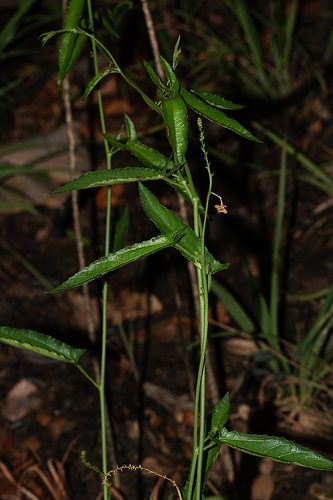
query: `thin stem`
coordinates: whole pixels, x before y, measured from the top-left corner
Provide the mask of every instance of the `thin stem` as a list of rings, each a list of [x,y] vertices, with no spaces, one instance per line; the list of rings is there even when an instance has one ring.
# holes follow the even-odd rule
[[[90,376],[84,369],[81,365],[77,364],[76,365],[76,366],[83,374],[98,390],[100,389],[100,385],[91,377]]]
[[[108,283],[106,279],[103,284],[102,299],[102,337],[101,360],[101,378],[99,387],[100,399],[101,429],[102,457],[102,470],[105,475],[108,471],[107,458],[107,438],[106,415],[105,381],[106,369],[106,356],[107,324],[107,299]],[[111,188],[109,185],[107,193],[106,225],[105,240],[105,255],[108,255],[110,248],[110,233],[111,229],[110,225],[111,213]],[[106,129],[103,110],[101,92],[99,88],[97,92],[99,113],[102,133],[106,134]],[[98,67],[96,42],[94,37],[91,38],[95,76],[99,72]],[[109,153],[109,147],[105,138],[104,143],[107,165],[107,169],[111,170],[111,157]],[[93,32],[93,15],[92,11],[91,0],[88,0],[89,26]],[[104,500],[108,500],[108,489],[107,485],[103,485]]]
[[[198,414],[200,410],[199,438],[198,440],[196,424],[194,427],[193,444],[193,455],[189,479],[188,500],[193,499],[193,484],[196,477],[195,494],[196,500],[201,500],[203,485],[203,460],[205,440],[205,357],[207,344],[208,330],[208,282],[205,259],[205,232],[207,220],[209,199],[212,188],[212,176],[208,159],[204,144],[204,138],[202,128],[202,123],[198,120],[200,132],[200,138],[209,176],[209,185],[204,218],[202,223],[201,221],[198,206],[198,200],[196,197],[192,200],[193,204],[194,226],[194,230],[201,242],[200,268],[197,268],[197,278],[199,293],[200,327],[200,358],[197,381],[194,419],[195,425],[198,420]]]

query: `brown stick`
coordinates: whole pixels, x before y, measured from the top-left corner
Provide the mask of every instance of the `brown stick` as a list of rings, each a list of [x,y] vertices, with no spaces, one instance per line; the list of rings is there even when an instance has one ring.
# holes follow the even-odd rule
[[[142,6],[148,33],[153,54],[157,73],[160,78],[164,81],[165,79],[164,71],[159,58],[160,53],[157,40],[156,33],[147,0],[141,0]]]

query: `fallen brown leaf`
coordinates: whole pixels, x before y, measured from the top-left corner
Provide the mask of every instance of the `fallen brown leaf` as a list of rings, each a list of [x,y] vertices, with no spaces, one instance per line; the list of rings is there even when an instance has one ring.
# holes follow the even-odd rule
[[[153,294],[149,295],[145,292],[141,293],[137,292],[133,292],[128,288],[124,288],[118,292],[115,300],[116,306],[116,310],[109,302],[108,307],[108,318],[114,325],[118,324],[119,320],[123,321],[128,320],[134,320],[145,317],[151,314],[155,314],[163,310],[163,305],[156,295]]]
[[[40,408],[41,404],[41,399],[37,396],[38,390],[37,386],[27,379],[21,379],[8,393],[5,400],[5,404],[2,410],[3,415],[5,419],[11,422],[15,422],[22,419],[31,411]]]

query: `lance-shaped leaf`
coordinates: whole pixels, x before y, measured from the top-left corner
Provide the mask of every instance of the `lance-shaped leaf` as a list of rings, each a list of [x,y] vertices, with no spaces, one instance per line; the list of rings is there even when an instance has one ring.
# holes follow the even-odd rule
[[[101,72],[100,72],[93,78],[90,81],[86,87],[82,100],[83,104],[88,96],[92,91],[100,82],[104,77],[104,76],[108,75],[113,72],[114,72],[114,70],[111,65],[110,66]]]
[[[66,32],[61,37],[59,49],[59,65],[58,82],[61,86],[66,75],[79,56],[85,42],[86,36],[81,34],[79,38],[77,34],[72,32]],[[85,2],[85,0],[71,0],[69,4],[64,22],[63,29],[68,30],[79,27],[79,23]]]
[[[172,67],[174,71],[175,71],[178,65],[181,52],[181,48],[179,48],[180,40],[180,36],[179,36],[175,45],[173,55],[173,62]]]
[[[161,104],[164,114],[164,120],[169,132],[169,137],[173,150],[176,155],[178,164],[184,163],[188,142],[188,123],[187,108],[184,100],[180,94],[171,98],[162,98]]]
[[[149,240],[134,244],[134,245],[126,247],[101,258],[84,268],[59,286],[53,289],[50,293],[58,292],[78,286],[82,285],[102,276],[140,258],[144,258],[164,248],[175,245],[175,244],[182,236],[183,228],[177,228],[177,230],[168,233],[168,234],[155,237]]]
[[[320,470],[333,470],[333,461],[307,448],[301,446],[284,438],[264,435],[241,434],[234,431],[228,431],[223,427],[216,427],[210,434],[211,439],[219,445],[226,444],[231,447],[246,453],[260,457],[265,457],[278,462],[288,463]]]
[[[172,68],[170,64],[160,55],[159,54],[159,58],[164,70],[168,80],[168,93],[171,97],[175,97],[179,95],[179,92],[180,84],[176,77]]]
[[[195,90],[191,90],[190,92],[198,97],[202,100],[218,108],[224,109],[235,110],[239,110],[244,108],[245,106],[232,103],[232,102],[227,100],[220,96],[209,92],[203,92]]]
[[[154,149],[147,146],[138,140],[135,128],[133,123],[127,115],[125,115],[125,119],[128,137],[126,145],[109,136],[104,134],[105,139],[114,147],[120,150],[127,150],[146,166],[160,169],[165,170],[171,162],[168,158],[161,153]]]
[[[164,234],[184,228],[184,235],[179,242],[174,245],[187,259],[194,263],[197,267],[201,268],[200,256],[201,248],[201,243],[199,239],[191,228],[183,223],[181,219],[174,214],[174,212],[168,209],[159,203],[157,199],[143,184],[139,183],[139,191],[141,203],[146,214],[150,218],[163,234]],[[206,272],[209,274],[213,274],[228,267],[228,264],[222,264],[216,260],[213,257],[205,247],[205,252]]]
[[[187,105],[192,108],[195,112],[211,121],[220,125],[223,127],[231,130],[245,138],[249,139],[255,142],[261,142],[256,138],[246,129],[235,120],[228,117],[219,109],[216,107],[212,106],[203,100],[199,98],[196,94],[181,87],[180,92],[181,95],[184,99]]]
[[[154,84],[159,88],[164,90],[166,93],[169,89],[168,87],[161,79],[154,71],[151,65],[145,61],[143,61],[144,66]]]
[[[32,330],[15,328],[3,326],[0,329],[0,341],[15,347],[41,354],[58,360],[77,364],[80,357],[86,350],[82,349],[74,348],[63,342],[61,342],[47,335]]]
[[[160,169],[165,172],[174,166],[171,160],[156,150],[147,146],[138,140],[137,134],[133,123],[127,115],[125,115],[125,119],[128,137],[127,143],[125,144],[105,134],[104,137],[112,146],[120,150],[127,150],[146,166]],[[180,193],[188,203],[192,205],[192,195],[184,179],[177,175],[171,178],[167,177],[163,177],[164,181],[166,182],[174,188],[176,192]],[[204,215],[205,210],[200,201],[197,209]]]
[[[215,405],[211,414],[207,416],[205,424],[205,432],[206,444],[210,437],[210,433],[214,428],[225,425],[225,424],[229,418],[230,410],[229,394],[228,393]],[[221,446],[218,443],[210,447],[205,446],[203,458],[203,465],[202,469],[203,479],[201,483],[203,487],[206,483],[212,467],[216,460]],[[189,480],[188,479],[182,493],[183,499],[188,498]],[[195,487],[192,496],[192,498],[195,498]],[[192,461],[196,459],[195,454],[192,459]]]
[[[86,34],[84,33],[80,33],[76,36],[75,41],[75,45],[73,50],[65,72],[65,76],[66,76],[74,65],[80,56],[83,49],[88,38]],[[59,76],[58,77],[58,82],[61,86],[62,85],[63,79],[59,78]],[[74,35],[74,33],[70,33],[70,35]]]
[[[86,173],[75,179],[74,179],[54,192],[48,193],[52,195],[73,190],[92,188],[103,186],[133,182],[137,182],[141,180],[153,180],[164,179],[164,174],[159,169],[140,167],[126,167],[122,168],[117,168],[109,170],[105,170],[90,172]]]

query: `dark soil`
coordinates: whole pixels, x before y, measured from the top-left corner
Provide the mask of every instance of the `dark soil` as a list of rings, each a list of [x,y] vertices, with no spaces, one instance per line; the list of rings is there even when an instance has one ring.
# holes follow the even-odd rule
[[[109,448],[109,464],[141,464],[173,479],[182,487],[190,464],[193,421],[191,401],[198,354],[192,343],[197,339],[194,306],[186,261],[173,249],[161,252],[113,273],[109,278],[110,306],[107,347],[107,399],[114,449]],[[217,259],[231,265],[216,278],[231,289],[244,307],[250,310],[251,300],[241,256],[245,256],[256,279],[268,298],[276,206],[281,148],[254,129],[251,120],[256,120],[280,136],[286,133],[288,141],[318,165],[332,163],[332,98],[333,80],[330,64],[319,67],[325,78],[325,89],[312,79],[310,70],[303,69],[304,81],[289,96],[270,102],[252,98],[249,93],[225,96],[239,102],[248,102],[247,110],[234,117],[249,128],[264,144],[250,143],[210,123],[204,123],[214,179],[214,192],[221,194],[228,208],[228,215],[217,215],[212,207],[206,244]],[[23,417],[12,421],[0,413],[0,460],[17,481],[27,472],[23,485],[41,499],[52,498],[44,483],[29,467],[34,463],[45,472],[51,457],[61,462],[63,457],[68,499],[96,499],[101,491],[101,478],[82,463],[80,453],[85,449],[88,462],[101,467],[100,417],[97,391],[73,365],[35,357],[24,351],[0,344],[0,411],[5,410],[8,392],[23,378],[35,384],[40,403]],[[89,341],[80,289],[52,295],[21,259],[27,259],[55,288],[78,270],[76,243],[67,233],[73,229],[70,200],[56,209],[38,205],[39,216],[25,211],[0,211],[1,240],[0,245],[0,325],[37,330],[77,347],[87,347],[87,352],[82,358],[82,366],[94,378],[93,358],[99,355],[101,283],[92,283],[90,290],[97,337],[95,346]],[[289,157],[280,274],[280,330],[285,340],[296,342],[295,324],[299,323],[300,335],[306,335],[315,320],[324,299],[298,301],[292,296],[310,294],[331,286],[333,276],[332,261],[333,239],[332,206],[329,194],[300,179],[298,173],[309,174],[293,157]],[[333,458],[331,431],[327,425],[316,430],[291,411],[275,406],[279,396],[278,381],[265,378],[269,373],[267,365],[257,365],[241,344],[231,351],[218,337],[210,343],[210,359],[220,397],[230,390],[232,407],[230,427],[241,432],[282,435]],[[62,103],[56,82],[57,63],[56,48],[49,48],[26,57],[9,58],[2,63],[1,81],[4,85],[30,67],[32,73],[10,93],[0,109],[2,128],[0,138],[3,147],[55,129],[64,121]],[[219,458],[211,476],[207,496],[220,492],[223,498],[289,500],[309,500],[333,493],[332,474],[281,464],[268,465],[253,457],[240,457],[236,452],[233,456],[235,471],[235,483],[230,485],[224,460]],[[105,214],[101,193],[90,192],[80,199],[83,233],[90,243],[85,249],[87,263],[102,255]],[[303,38],[310,33],[307,46],[316,62],[325,50],[327,26],[324,14],[330,15],[327,2],[305,2],[299,21]],[[131,227],[125,242],[129,245],[155,235],[156,231],[141,209],[135,185],[126,187],[114,201],[112,223],[122,214],[125,204],[129,204]],[[137,10],[126,19],[120,40],[130,33],[136,43],[119,42],[116,51],[120,63],[129,67],[151,57],[146,33],[134,21],[141,11]],[[100,138],[91,145],[99,130],[95,101],[81,108],[78,96],[73,102],[74,118],[83,140],[89,145],[93,169],[104,164]],[[148,498],[157,480],[153,475],[125,471],[119,474],[120,486],[113,484],[126,499]],[[120,108],[125,100],[132,109],[130,116],[140,131],[156,124],[136,93],[120,84],[111,98]],[[199,194],[204,198],[207,178],[194,125],[189,144],[188,158]],[[216,333],[225,327],[237,328],[221,304],[211,296],[211,333]],[[130,361],[112,311],[112,300],[116,303],[127,335],[133,339],[135,366]],[[153,183],[149,186],[164,204],[179,213],[178,200],[170,188]],[[79,65],[73,70],[72,89],[80,97],[89,70]],[[108,132],[116,134],[123,123],[123,110],[107,114]],[[0,500],[16,498],[16,488],[2,476],[0,480]],[[164,131],[144,140],[169,155],[167,139]],[[206,15],[214,26],[213,16],[226,14],[220,3],[208,2]],[[114,166],[137,164],[131,157],[114,155]],[[207,383],[207,412],[212,409],[215,394],[213,384]],[[163,12],[164,23],[170,18],[178,29],[182,21],[171,10]],[[254,478],[269,477],[268,486],[260,486],[251,494]],[[217,93],[227,85],[214,74],[211,85]],[[332,398],[327,394],[321,400],[332,419]],[[160,486],[160,496],[166,498],[173,488],[164,482]],[[143,86],[154,97],[152,88],[142,72]],[[188,80],[185,71],[181,78],[184,85],[201,87]],[[11,12],[3,8],[3,19],[8,19]],[[271,496],[265,496],[271,484],[275,484]],[[221,161],[217,151],[230,156]],[[145,293],[149,298],[148,305],[141,300]],[[241,412],[243,407],[249,412],[246,418]],[[325,171],[332,176],[332,165]]]

